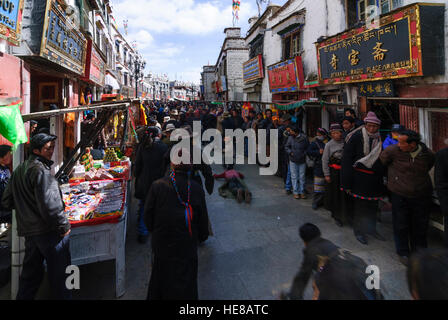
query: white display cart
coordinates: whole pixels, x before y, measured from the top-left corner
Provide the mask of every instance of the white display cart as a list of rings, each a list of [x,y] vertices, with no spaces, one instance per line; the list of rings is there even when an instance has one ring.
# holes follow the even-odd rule
[[[116,297],[119,298],[125,294],[125,249],[128,212],[130,189],[130,181],[127,181],[125,203],[124,208],[124,212],[118,223],[106,223],[97,225],[73,227],[70,236],[70,240],[71,260],[73,265],[83,265],[102,261],[115,260],[115,275]]]

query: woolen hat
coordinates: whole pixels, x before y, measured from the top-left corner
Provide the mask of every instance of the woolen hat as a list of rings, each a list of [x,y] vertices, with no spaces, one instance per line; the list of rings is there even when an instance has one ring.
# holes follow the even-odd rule
[[[324,128],[318,128],[317,131],[318,132],[322,134],[324,136],[328,136],[328,131]]]
[[[365,123],[373,123],[379,125],[381,125],[381,121],[376,115],[374,112],[370,111],[367,115],[365,119],[364,120]]]
[[[330,132],[335,131],[339,131],[343,132],[343,129],[340,124],[336,123],[332,123],[334,124],[331,124],[330,128]]]

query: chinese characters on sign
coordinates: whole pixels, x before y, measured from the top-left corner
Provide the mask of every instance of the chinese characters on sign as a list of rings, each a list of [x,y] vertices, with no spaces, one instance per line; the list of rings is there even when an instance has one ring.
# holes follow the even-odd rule
[[[359,60],[358,56],[360,53],[360,52],[353,49],[352,48],[352,52],[349,54],[348,58],[350,61],[352,66],[354,66],[358,64],[360,60]]]
[[[445,20],[445,5],[418,3],[414,3],[379,17],[379,23],[375,29],[367,29],[366,25],[347,30],[330,38],[326,38],[316,43],[319,81],[321,85],[330,84],[339,84],[411,77],[444,74],[445,58],[445,36],[444,32]]]
[[[370,97],[374,96],[379,97],[391,97],[395,96],[394,87],[393,88],[393,83],[390,79],[390,81],[383,81],[369,82],[363,83],[358,85],[358,91],[360,96],[365,96]]]
[[[410,53],[408,19],[402,19],[378,30],[365,32],[361,35],[352,37],[354,39],[346,39],[339,42],[319,49],[319,54],[321,77],[327,79],[354,76],[368,73],[391,70],[391,71],[401,67],[403,61],[405,67],[411,67],[412,63]]]
[[[380,61],[384,60],[385,54],[386,51],[387,53],[389,50],[382,49],[381,46],[384,44],[380,42],[377,42],[376,46],[372,49],[374,49],[374,52],[371,54],[374,55],[374,60]]]
[[[291,92],[295,92],[299,90],[299,88],[303,87],[304,80],[303,79],[303,69],[302,62],[301,58],[298,56],[293,59],[287,60],[268,67],[269,83],[270,87],[270,91],[274,93]]]
[[[84,68],[86,49],[86,41],[83,35],[72,26],[71,22],[67,20],[61,12],[55,7],[54,3],[52,3],[48,13],[48,24],[46,30],[44,30],[43,44],[41,54],[44,57],[54,62],[59,64],[68,69],[79,74],[83,74]]]

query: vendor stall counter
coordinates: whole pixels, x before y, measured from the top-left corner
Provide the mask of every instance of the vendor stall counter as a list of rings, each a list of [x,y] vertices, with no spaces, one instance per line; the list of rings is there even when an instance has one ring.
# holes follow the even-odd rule
[[[77,265],[81,265],[110,260],[115,260],[115,275],[116,297],[119,298],[125,294],[125,252],[126,234],[128,214],[128,208],[130,197],[130,183],[126,183],[126,198],[123,215],[120,218],[117,223],[106,223],[94,225],[89,225],[72,228],[70,239],[70,244],[72,264]]]

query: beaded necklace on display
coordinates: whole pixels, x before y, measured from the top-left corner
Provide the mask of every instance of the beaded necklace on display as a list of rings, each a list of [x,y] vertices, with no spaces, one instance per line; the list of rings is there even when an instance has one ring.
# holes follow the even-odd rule
[[[175,171],[171,168],[170,177],[177,195],[179,201],[185,208],[185,214],[186,224],[190,234],[192,237],[192,233],[191,222],[193,218],[193,210],[190,204],[191,184],[191,171],[188,172],[188,177],[187,198],[187,202],[185,203],[182,199],[179,192],[176,182]]]

